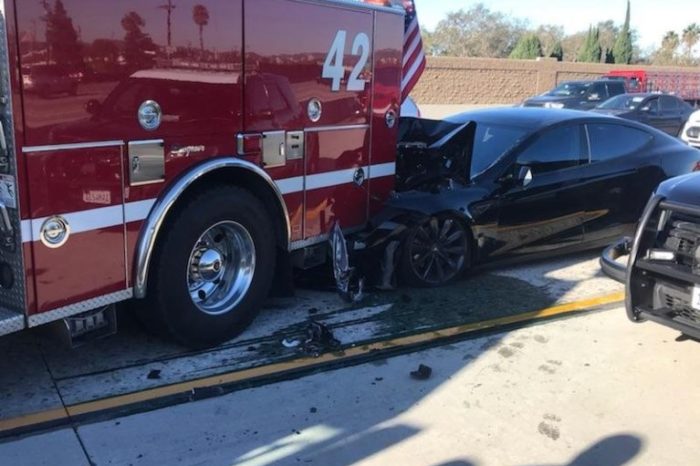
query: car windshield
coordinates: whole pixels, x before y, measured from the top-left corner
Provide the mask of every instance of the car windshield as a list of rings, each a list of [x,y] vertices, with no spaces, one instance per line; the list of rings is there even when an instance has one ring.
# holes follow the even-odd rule
[[[577,96],[585,94],[587,89],[590,84],[575,83],[569,82],[567,83],[563,83],[559,85],[552,90],[545,94],[549,96],[568,97]]]
[[[471,178],[473,179],[487,170],[497,162],[502,156],[523,139],[528,132],[526,128],[477,121],[477,125],[471,164]]]
[[[636,110],[641,105],[645,98],[640,96],[621,95],[612,98],[603,103],[597,107],[603,109],[624,110]]]

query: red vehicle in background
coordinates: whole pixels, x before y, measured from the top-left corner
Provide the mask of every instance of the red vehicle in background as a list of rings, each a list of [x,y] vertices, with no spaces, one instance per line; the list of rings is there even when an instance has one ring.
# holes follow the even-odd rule
[[[614,70],[607,73],[602,79],[623,79],[628,93],[637,93],[656,92],[672,94],[682,99],[695,106],[700,102],[700,72],[692,71],[657,71],[635,70]]]
[[[336,221],[345,230],[360,230],[380,208],[394,187],[397,120],[400,109],[405,15],[401,2],[366,3],[347,0],[213,0],[188,8],[187,3],[158,0],[0,0],[0,88],[2,92],[0,167],[0,335],[71,317],[73,336],[102,324],[104,306],[137,297],[138,313],[149,326],[191,347],[209,345],[232,337],[252,320],[274,281],[293,266],[324,259],[327,239]],[[60,70],[71,86],[58,87],[59,78],[36,79],[37,70]]]

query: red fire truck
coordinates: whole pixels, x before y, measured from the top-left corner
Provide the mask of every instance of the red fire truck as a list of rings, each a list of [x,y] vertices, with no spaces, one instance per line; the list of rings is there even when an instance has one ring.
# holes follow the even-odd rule
[[[657,71],[635,70],[615,70],[607,73],[604,77],[606,79],[624,79],[628,93],[655,92],[662,92],[676,95],[680,98],[694,104],[700,102],[700,73],[693,71]]]
[[[346,230],[360,229],[388,197],[394,185],[396,128],[401,96],[401,77],[405,11],[391,2],[336,0],[210,0],[200,3],[175,0],[0,0],[4,19],[0,39],[2,105],[0,163],[0,335],[78,315],[133,298],[145,323],[187,345],[204,346],[232,337],[251,321],[275,278],[294,265],[317,257],[336,221]],[[72,331],[79,333],[95,323],[87,317]]]

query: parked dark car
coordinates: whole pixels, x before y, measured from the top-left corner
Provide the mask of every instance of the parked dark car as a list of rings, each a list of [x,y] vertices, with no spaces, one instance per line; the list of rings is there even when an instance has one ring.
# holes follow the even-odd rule
[[[626,238],[605,251],[601,263],[606,274],[626,284],[626,306],[628,318],[635,322],[653,321],[680,331],[684,334],[700,339],[700,174],[691,174],[669,180],[661,184],[652,196],[643,214],[634,239]],[[627,266],[615,260],[618,256],[628,255]]]
[[[527,107],[540,107],[561,109],[565,108],[572,109],[589,110],[612,97],[626,93],[624,82],[620,80],[600,80],[580,81],[570,81],[561,83],[553,89],[544,94],[525,100],[522,106]]]
[[[679,136],[685,124],[694,110],[689,104],[675,96],[667,95],[661,95],[657,93],[623,94],[612,98],[601,104],[594,109],[595,112],[611,115],[643,123],[656,128],[673,136]]]
[[[700,152],[657,130],[641,124],[599,114],[575,111],[520,108],[501,108],[462,113],[441,122],[416,119],[402,119],[397,169],[397,194],[389,203],[383,219],[396,224],[409,217],[398,270],[404,282],[419,286],[436,286],[454,279],[468,268],[490,262],[605,246],[633,229],[651,193],[662,180],[694,171],[700,162]],[[423,216],[416,226],[415,215]]]
[[[60,94],[77,95],[78,87],[82,73],[76,72],[67,67],[56,65],[35,65],[30,68],[28,73],[23,74],[23,87],[25,91],[37,94],[44,97]]]

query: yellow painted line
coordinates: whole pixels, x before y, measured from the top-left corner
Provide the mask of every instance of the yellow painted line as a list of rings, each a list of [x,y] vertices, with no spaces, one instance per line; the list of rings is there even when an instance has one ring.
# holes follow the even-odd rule
[[[327,353],[318,358],[307,357],[199,379],[83,403],[68,406],[64,409],[55,409],[6,420],[0,420],[0,432],[16,429],[93,413],[189,392],[194,389],[212,387],[250,380],[294,370],[308,368],[327,363],[364,355],[378,350],[405,347],[468,334],[478,331],[497,328],[508,325],[538,320],[622,302],[625,294],[621,292],[595,298],[559,305],[541,310],[448,328],[350,348],[338,353]]]

